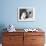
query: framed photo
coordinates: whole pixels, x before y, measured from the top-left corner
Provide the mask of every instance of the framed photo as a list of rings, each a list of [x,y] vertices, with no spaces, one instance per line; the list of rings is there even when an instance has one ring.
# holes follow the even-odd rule
[[[18,21],[35,21],[35,8],[29,7],[19,7],[18,10],[18,19],[17,17]]]

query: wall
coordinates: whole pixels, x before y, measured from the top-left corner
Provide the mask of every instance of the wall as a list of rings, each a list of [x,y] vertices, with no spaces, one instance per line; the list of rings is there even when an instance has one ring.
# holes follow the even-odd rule
[[[2,31],[2,29],[6,27],[10,24],[12,24],[17,28],[22,28],[20,29],[26,28],[30,28],[28,27],[32,28],[31,27],[33,28],[40,27],[43,29],[44,29],[45,33],[46,31],[46,0],[0,0],[0,31]],[[36,11],[36,20],[33,22],[18,22],[17,19],[17,8],[19,7],[34,7]]]
[[[46,7],[45,3],[46,5],[46,0],[0,0],[0,25],[3,25],[3,27],[9,25],[9,24],[13,24],[16,28],[23,28],[21,29],[26,28],[28,28],[31,27],[29,28],[34,27],[39,27],[40,24],[40,27],[46,28]],[[17,19],[17,8],[19,7],[34,7],[36,11],[35,10],[36,14],[36,20],[33,22],[18,22]]]

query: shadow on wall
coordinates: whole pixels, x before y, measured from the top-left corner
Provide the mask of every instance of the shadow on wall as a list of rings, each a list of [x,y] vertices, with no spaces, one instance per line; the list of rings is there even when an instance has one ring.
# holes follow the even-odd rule
[[[7,30],[5,30],[3,29],[7,27],[3,24],[0,24],[0,43],[2,43],[2,38],[3,34],[1,34]]]

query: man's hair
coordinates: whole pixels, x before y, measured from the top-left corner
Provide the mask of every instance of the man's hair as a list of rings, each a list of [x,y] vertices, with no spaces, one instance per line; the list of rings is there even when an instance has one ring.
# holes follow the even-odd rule
[[[28,18],[28,13],[26,9],[20,9],[20,14],[19,19],[21,19],[22,12],[23,14],[25,11],[26,15],[25,18]]]

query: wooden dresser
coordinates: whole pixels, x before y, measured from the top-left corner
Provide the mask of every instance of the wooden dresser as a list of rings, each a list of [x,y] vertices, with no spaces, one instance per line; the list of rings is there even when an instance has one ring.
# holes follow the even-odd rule
[[[45,39],[44,35],[45,37],[44,33],[45,34],[44,32],[3,32],[3,40],[2,45],[5,46],[44,46],[44,40],[45,42],[44,38]]]

